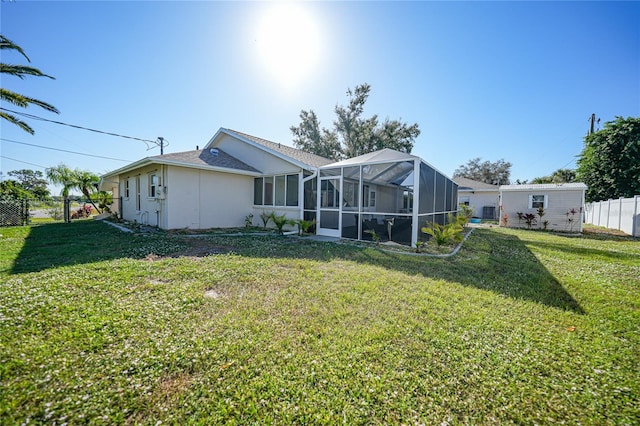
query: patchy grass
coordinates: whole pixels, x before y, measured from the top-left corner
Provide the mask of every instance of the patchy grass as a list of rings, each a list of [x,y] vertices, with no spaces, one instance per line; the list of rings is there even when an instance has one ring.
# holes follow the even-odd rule
[[[354,424],[419,424],[506,423],[635,424],[638,420],[640,242],[602,237],[565,237],[548,233],[503,229],[476,229],[455,258],[443,259],[409,256],[359,247],[272,236],[190,238],[162,233],[148,235],[124,234],[102,223],[80,222],[0,230],[0,423],[185,424],[341,423]]]

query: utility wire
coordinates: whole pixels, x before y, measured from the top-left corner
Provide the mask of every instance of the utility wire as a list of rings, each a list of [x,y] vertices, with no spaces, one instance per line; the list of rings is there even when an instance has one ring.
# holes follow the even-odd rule
[[[1,155],[0,154],[0,158],[2,158],[30,165],[45,169],[48,167],[44,166],[28,162]]]
[[[150,143],[158,145],[158,141],[154,141],[135,137],[123,135],[115,133],[94,129],[53,120],[48,119],[30,114],[1,107],[0,106],[0,110],[2,110],[23,116],[29,118],[42,121],[45,121],[74,128],[80,129],[102,134],[129,139],[140,141],[146,143],[144,144]],[[149,145],[146,146],[149,148]]]
[[[73,151],[62,149],[50,147],[39,145],[7,139],[0,137],[0,140],[6,142],[30,146],[46,149],[63,152],[86,156],[91,157],[118,161],[127,162],[131,162],[130,160],[126,160],[117,158],[102,156],[89,154]]]

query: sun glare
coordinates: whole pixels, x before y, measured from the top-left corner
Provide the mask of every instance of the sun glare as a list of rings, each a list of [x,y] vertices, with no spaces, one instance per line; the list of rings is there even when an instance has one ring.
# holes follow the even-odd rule
[[[289,3],[277,5],[267,11],[259,23],[257,41],[261,58],[268,71],[284,86],[294,86],[303,80],[319,65],[320,45],[320,39],[316,23],[309,14],[298,5]]]

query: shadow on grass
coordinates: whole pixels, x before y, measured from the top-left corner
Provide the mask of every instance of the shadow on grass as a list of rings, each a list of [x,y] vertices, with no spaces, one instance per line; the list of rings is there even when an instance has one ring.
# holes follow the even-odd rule
[[[123,238],[120,232],[99,222],[91,221],[80,221],[82,222],[44,224],[31,227],[22,247],[15,259],[9,273],[22,273],[35,272],[50,268],[95,262],[101,260],[113,259],[123,257],[121,250]]]
[[[52,224],[32,227],[10,270],[14,274],[40,271],[45,269],[122,258],[143,258],[152,253],[161,256],[192,256],[207,255],[215,252],[203,250],[205,246],[223,247],[240,255],[253,258],[300,258],[323,262],[342,259],[402,272],[411,275],[419,275],[429,278],[454,282],[467,286],[498,293],[516,299],[531,300],[548,306],[579,313],[585,313],[579,304],[538,260],[518,237],[486,230],[476,230],[455,257],[445,259],[417,256],[409,256],[381,251],[376,249],[274,236],[222,237],[213,236],[202,239],[168,236],[164,234],[153,236],[143,236],[124,233],[100,222],[88,221],[68,224]],[[551,248],[565,251],[565,245]]]
[[[449,281],[472,287],[497,293],[516,299],[530,300],[552,307],[581,314],[586,312],[534,255],[518,237],[485,230],[476,230],[456,256],[444,259],[431,257],[413,256],[385,252],[372,248],[366,249],[345,245],[307,241],[298,244],[274,237],[262,247],[268,252],[261,253],[262,243],[255,241],[238,241],[237,252],[244,256],[257,257],[307,258],[311,260],[329,262],[336,259],[343,259],[397,271],[412,275],[419,275],[432,279]]]

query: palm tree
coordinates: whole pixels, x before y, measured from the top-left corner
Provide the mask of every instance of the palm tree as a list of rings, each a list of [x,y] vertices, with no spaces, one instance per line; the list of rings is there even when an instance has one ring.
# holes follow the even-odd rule
[[[46,169],[47,178],[54,184],[62,185],[61,195],[67,200],[71,189],[78,189],[87,199],[92,206],[100,213],[102,212],[95,203],[92,197],[96,193],[100,178],[92,172],[76,168],[72,170],[66,165],[61,163],[57,166]]]
[[[74,171],[64,164],[61,163],[57,166],[45,169],[45,173],[48,179],[52,184],[62,185],[61,195],[67,200],[69,196],[69,191],[75,187],[75,182]]]
[[[55,107],[43,101],[25,96],[1,87],[0,88],[0,100],[4,101],[22,108],[26,108],[30,105],[35,105],[51,112],[60,113]],[[54,80],[54,77],[48,75],[33,67],[22,65],[5,64],[3,61],[0,65],[0,73],[14,76],[22,79],[26,76],[31,76],[46,77]],[[26,123],[2,109],[0,112],[0,117],[18,126],[29,133],[34,135],[34,130]],[[13,50],[19,53],[30,62],[29,58],[20,46],[17,45],[2,35],[0,35],[0,50],[8,49]]]

